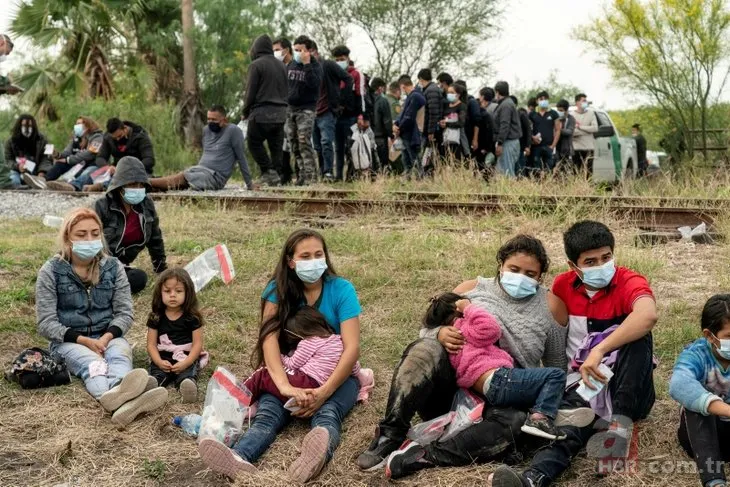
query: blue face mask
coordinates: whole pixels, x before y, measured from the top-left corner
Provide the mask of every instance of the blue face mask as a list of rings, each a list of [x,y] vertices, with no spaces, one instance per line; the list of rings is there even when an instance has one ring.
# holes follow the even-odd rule
[[[146,192],[145,188],[124,188],[123,194],[123,198],[128,204],[132,205],[136,205],[142,202],[146,196]]]
[[[601,289],[607,287],[614,277],[616,270],[614,260],[612,260],[600,266],[588,268],[581,268],[583,275],[582,281],[586,285],[596,289]]]
[[[501,274],[500,281],[502,288],[512,297],[516,299],[523,299],[535,295],[537,291],[538,281],[522,274],[509,272],[502,272]]]
[[[321,278],[328,266],[324,257],[320,259],[303,260],[295,261],[295,270],[298,277],[304,282],[310,284],[317,282]]]
[[[447,99],[449,103],[452,103],[456,101],[457,99],[457,95],[452,93],[448,93],[447,95]]]
[[[75,124],[73,128],[74,134],[76,137],[80,137],[82,136],[84,132],[84,128],[83,124]]]
[[[539,104],[540,108],[546,109],[549,108],[549,100],[545,99],[539,101]]]
[[[723,359],[730,360],[730,339],[718,339],[713,333],[713,337],[720,342],[720,347],[715,346],[715,349],[717,352]]]
[[[72,241],[72,253],[78,258],[84,261],[90,260],[97,256],[103,248],[102,240],[95,240],[87,241]]]
[[[294,51],[293,56],[294,61],[298,63],[301,63],[301,52],[297,51]]]
[[[338,66],[342,68],[343,70],[347,70],[349,64],[348,61],[337,61]]]

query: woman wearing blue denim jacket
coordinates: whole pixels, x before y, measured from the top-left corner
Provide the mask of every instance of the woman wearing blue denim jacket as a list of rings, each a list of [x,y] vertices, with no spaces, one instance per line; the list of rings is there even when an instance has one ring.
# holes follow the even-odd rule
[[[324,239],[319,233],[309,230],[297,230],[287,240],[275,271],[262,296],[261,316],[262,322],[253,363],[255,367],[264,364],[281,395],[293,399],[300,410],[290,413],[279,399],[269,394],[262,395],[258,402],[258,409],[250,427],[232,449],[212,439],[202,439],[199,449],[203,462],[214,471],[233,477],[245,472],[251,473],[256,471],[254,463],[268,448],[293,416],[310,420],[312,428],[303,440],[300,457],[292,463],[287,474],[293,481],[304,483],[317,476],[331,458],[340,441],[342,422],[356,403],[360,385],[357,379],[350,374],[359,356],[360,326],[359,318],[361,310],[354,286],[344,278],[337,276],[331,263]],[[290,384],[280,355],[291,352],[282,325],[304,305],[313,306],[323,315],[333,331],[341,336],[344,349],[335,370],[326,382],[316,389],[299,389]]]
[[[47,261],[40,270],[36,285],[36,308],[39,334],[50,341],[50,353],[65,360],[70,372],[82,380],[88,392],[109,412],[113,412],[112,422],[125,426],[141,413],[162,407],[167,398],[167,391],[150,381],[145,369],[132,369],[132,349],[123,336],[133,324],[133,309],[129,284],[123,266],[116,258],[108,256],[103,239],[101,221],[92,209],[78,208],[67,215],[59,233],[59,253]]]

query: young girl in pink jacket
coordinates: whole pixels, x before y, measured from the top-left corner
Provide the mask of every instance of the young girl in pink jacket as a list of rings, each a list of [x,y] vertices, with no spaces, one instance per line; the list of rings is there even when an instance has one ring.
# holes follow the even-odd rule
[[[425,327],[453,326],[460,330],[465,340],[464,348],[449,357],[456,373],[458,385],[484,395],[487,403],[492,406],[530,408],[530,413],[521,429],[525,433],[553,440],[562,440],[567,436],[558,430],[554,423],[562,399],[566,381],[566,372],[557,368],[538,368],[528,369],[514,368],[513,358],[497,345],[501,335],[500,325],[494,317],[482,308],[472,304],[461,296],[453,293],[446,293],[433,299],[424,320]]]

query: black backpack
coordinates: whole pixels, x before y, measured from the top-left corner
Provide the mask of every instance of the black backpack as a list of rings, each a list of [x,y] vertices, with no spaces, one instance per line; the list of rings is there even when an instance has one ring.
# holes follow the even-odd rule
[[[24,350],[20,353],[12,363],[10,368],[6,371],[5,376],[6,380],[17,383],[24,389],[33,389],[68,384],[70,383],[70,376],[65,363],[61,357],[58,361],[45,350],[35,347]]]

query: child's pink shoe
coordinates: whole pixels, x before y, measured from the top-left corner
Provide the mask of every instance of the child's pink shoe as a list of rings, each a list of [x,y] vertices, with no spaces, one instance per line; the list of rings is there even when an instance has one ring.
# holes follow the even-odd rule
[[[233,479],[240,473],[255,473],[259,470],[253,465],[240,457],[224,444],[218,441],[208,438],[204,438],[199,445],[199,450],[200,456],[204,464],[212,470]]]

